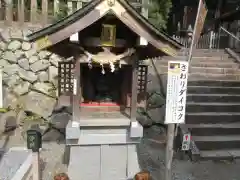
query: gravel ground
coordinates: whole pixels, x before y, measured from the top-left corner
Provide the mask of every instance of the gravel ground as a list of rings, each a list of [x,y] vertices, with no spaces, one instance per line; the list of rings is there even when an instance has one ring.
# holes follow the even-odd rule
[[[240,161],[231,162],[217,162],[207,161],[203,162],[193,163],[187,160],[183,160],[175,159],[173,163],[173,180],[240,180]],[[138,148],[140,157],[140,161],[142,168],[150,171],[152,176],[154,180],[159,180],[164,179],[164,137],[159,134],[159,128],[150,128],[145,133],[145,137],[142,141]],[[49,137],[51,137],[52,141],[46,137],[47,140],[43,143],[43,149],[41,153],[41,160],[42,180],[52,180],[54,175],[59,172],[67,172],[67,167],[63,163],[64,151],[65,149],[63,137],[54,131],[49,133]],[[19,137],[19,132],[16,132],[15,135],[11,136],[7,146],[7,148],[15,146],[21,146],[26,145],[20,135]]]

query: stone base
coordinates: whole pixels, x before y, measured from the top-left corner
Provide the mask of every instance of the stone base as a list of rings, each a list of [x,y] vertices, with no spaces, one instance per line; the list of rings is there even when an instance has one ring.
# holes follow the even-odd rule
[[[137,123],[130,123],[129,119],[129,123],[125,123],[121,125],[118,123],[113,123],[104,125],[100,123],[98,123],[93,126],[93,124],[89,123],[89,126],[81,126],[81,120],[78,128],[76,122],[75,124],[69,123],[66,130],[66,142],[70,149],[70,154],[68,170],[68,175],[71,180],[78,180],[82,179],[87,180],[128,180],[133,179],[136,173],[140,171],[138,160],[137,149],[137,144],[139,143],[142,136],[142,127],[134,125]],[[95,126],[98,124],[101,126]]]
[[[139,166],[137,153],[135,144],[113,145],[108,144],[106,145],[82,146],[70,146],[70,160],[68,168],[68,175],[71,180],[77,180],[81,179],[88,180],[123,180],[132,179],[136,173],[140,171],[140,167]]]

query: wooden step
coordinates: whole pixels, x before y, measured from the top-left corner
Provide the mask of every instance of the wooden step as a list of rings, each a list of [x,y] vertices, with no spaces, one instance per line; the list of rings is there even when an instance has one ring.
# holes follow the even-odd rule
[[[187,97],[187,101],[198,102],[240,102],[240,93],[239,95],[233,94],[189,94],[188,92]]]
[[[213,136],[192,136],[192,139],[195,143],[200,151],[203,150],[219,150],[236,148],[240,148],[240,135],[217,135]]]
[[[192,135],[195,136],[200,136],[202,135],[206,136],[223,135],[240,135],[240,122],[236,123],[222,124],[188,124],[186,125],[189,130],[190,130]]]
[[[239,159],[240,157],[240,149],[227,149],[225,150],[210,150],[200,151],[200,156],[201,160],[228,160]]]
[[[187,124],[208,124],[206,123],[212,124],[216,124],[220,123],[222,124],[238,122],[240,121],[240,112],[231,113],[225,112],[207,112],[195,113],[191,113],[187,112],[186,115],[185,119]]]

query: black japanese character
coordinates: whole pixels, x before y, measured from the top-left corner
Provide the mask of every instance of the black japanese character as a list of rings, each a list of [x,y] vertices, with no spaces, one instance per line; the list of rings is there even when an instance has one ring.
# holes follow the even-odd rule
[[[179,106],[178,109],[178,111],[183,111],[183,106]]]
[[[186,73],[181,73],[180,75],[180,79],[186,79],[187,77]]]
[[[186,90],[187,89],[181,89],[179,93],[179,96],[182,96],[183,94]]]
[[[181,113],[179,113],[178,118],[179,121],[183,116],[183,114]]]
[[[183,102],[183,98],[182,96],[179,102],[180,103],[182,104]]]
[[[181,71],[186,71],[187,70],[187,66],[184,64],[182,64],[181,67]]]
[[[185,81],[181,81],[180,84],[180,85],[182,89],[185,88],[186,82]]]

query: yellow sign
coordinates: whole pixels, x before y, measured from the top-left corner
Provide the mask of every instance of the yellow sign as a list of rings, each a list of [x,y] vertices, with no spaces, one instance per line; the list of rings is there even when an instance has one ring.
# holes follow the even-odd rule
[[[36,41],[37,50],[39,50],[43,49],[52,45],[51,41],[49,40],[48,36],[46,36]]]
[[[176,56],[177,52],[173,49],[169,47],[164,47],[160,49],[161,51],[171,56]]]

